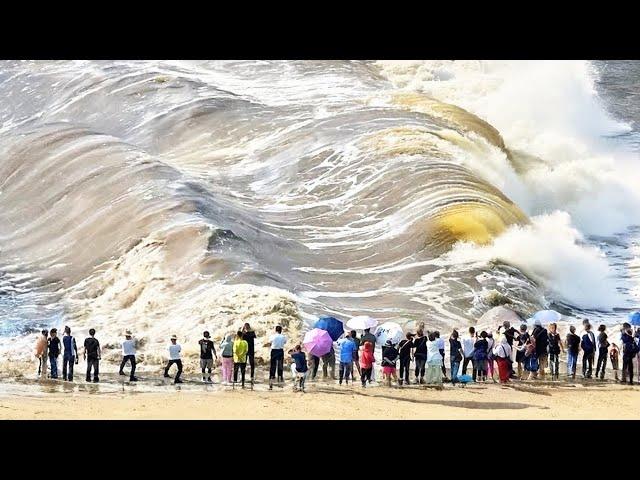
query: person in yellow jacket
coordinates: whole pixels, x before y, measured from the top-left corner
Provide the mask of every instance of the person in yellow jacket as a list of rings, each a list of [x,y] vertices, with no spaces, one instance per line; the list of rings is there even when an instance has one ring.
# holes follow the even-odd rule
[[[245,374],[248,349],[248,342],[243,339],[243,331],[238,331],[233,342],[234,375],[233,381],[235,385],[237,381],[238,371],[239,369],[241,373],[241,383],[243,390],[245,386]]]

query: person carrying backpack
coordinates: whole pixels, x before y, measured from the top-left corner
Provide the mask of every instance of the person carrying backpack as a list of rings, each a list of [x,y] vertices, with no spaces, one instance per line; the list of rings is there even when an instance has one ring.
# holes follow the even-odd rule
[[[582,372],[583,378],[591,379],[596,345],[596,341],[594,333],[592,332],[590,323],[584,323],[584,331],[581,337],[581,348],[583,352],[583,365]]]
[[[549,339],[547,330],[541,324],[540,320],[535,320],[534,328],[531,334],[535,341],[536,356],[537,358],[540,377],[544,380],[545,376],[545,370],[548,360],[548,351]]]

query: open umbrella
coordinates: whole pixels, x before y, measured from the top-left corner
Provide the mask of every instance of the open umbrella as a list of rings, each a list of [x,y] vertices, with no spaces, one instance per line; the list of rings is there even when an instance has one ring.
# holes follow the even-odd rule
[[[303,344],[308,353],[320,357],[329,352],[333,344],[333,340],[327,331],[322,329],[314,328],[305,334],[303,341]]]
[[[636,326],[640,326],[640,311],[639,311],[629,314],[629,320],[630,324]]]
[[[547,324],[558,321],[563,317],[559,312],[552,310],[543,310],[535,313],[532,318],[534,322],[539,321],[542,325]]]
[[[334,341],[341,337],[344,332],[344,327],[343,322],[333,317],[327,316],[321,316],[315,324],[314,327],[315,328],[327,331],[331,337]]]
[[[401,341],[404,336],[403,330],[401,326],[394,322],[387,322],[377,327],[374,335],[376,336],[376,343],[379,345],[385,345],[388,340],[391,340],[392,344],[397,344]]]
[[[358,330],[362,330],[370,328],[376,327],[378,322],[374,319],[365,315],[357,316],[352,318],[347,322],[347,326],[351,329]]]

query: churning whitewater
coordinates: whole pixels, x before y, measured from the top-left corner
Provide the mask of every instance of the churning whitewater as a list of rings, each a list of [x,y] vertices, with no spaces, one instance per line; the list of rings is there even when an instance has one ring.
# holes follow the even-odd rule
[[[13,356],[25,335],[42,325],[74,324],[79,331],[93,327],[116,339],[125,328],[134,328],[146,351],[147,361],[161,360],[161,346],[169,334],[179,331],[186,344],[198,338],[204,325],[219,337],[243,320],[265,330],[279,323],[296,332],[314,315],[330,314],[343,318],[361,314],[410,324],[421,320],[442,328],[472,324],[489,308],[507,301],[525,316],[552,305],[565,313],[596,315],[614,322],[638,299],[640,201],[637,151],[611,139],[634,135],[633,123],[613,115],[596,88],[603,66],[584,62],[514,62],[108,61],[46,62],[0,62],[0,309],[1,354]]]

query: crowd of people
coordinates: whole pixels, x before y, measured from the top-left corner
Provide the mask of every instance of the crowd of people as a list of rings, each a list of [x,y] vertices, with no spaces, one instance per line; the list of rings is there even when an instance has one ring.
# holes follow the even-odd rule
[[[536,321],[531,331],[525,322],[516,329],[507,321],[498,327],[494,338],[493,332],[470,327],[463,337],[454,328],[448,339],[449,377],[446,366],[446,344],[439,331],[426,331],[422,323],[414,333],[408,332],[398,343],[388,340],[381,346],[380,363],[383,383],[390,387],[393,382],[399,385],[481,382],[491,381],[505,383],[514,379],[529,380],[547,378],[547,372],[552,380],[560,380],[560,356],[566,352],[566,377],[575,380],[579,356],[582,355],[582,378],[589,379],[594,378],[603,380],[609,359],[616,382],[634,384],[634,362],[640,362],[640,327],[635,330],[629,323],[623,323],[615,343],[609,341],[606,325],[600,325],[595,333],[589,321],[584,320],[581,335],[576,334],[576,326],[571,326],[564,340],[559,333],[557,324],[552,323],[546,328]],[[376,349],[377,338],[368,328],[360,335],[353,329],[337,340],[326,354],[319,356],[305,353],[299,342],[288,351],[295,388],[304,392],[306,379],[315,380],[322,360],[322,378],[338,381],[339,385],[356,382],[356,370],[363,388],[375,381]],[[235,334],[227,334],[217,348],[207,330],[198,342],[200,351],[200,368],[203,382],[212,383],[212,372],[218,364],[221,368],[221,383],[245,386],[247,362],[251,385],[255,380],[255,349],[256,333],[246,322]],[[62,354],[62,379],[73,382],[74,367],[79,361],[78,346],[67,325],[60,339],[56,328],[43,330],[36,343],[35,353],[41,378],[59,379],[58,360]],[[270,347],[269,370],[269,390],[276,384],[284,385],[285,347],[289,341],[279,325],[264,346]],[[101,348],[94,329],[90,329],[88,338],[84,340],[82,352],[86,365],[86,382],[99,382],[99,366],[101,358]],[[171,335],[163,377],[170,378],[171,367],[176,366],[174,384],[182,383],[183,364],[181,356],[182,348],[176,335]],[[122,359],[118,374],[125,376],[125,367],[130,364],[129,381],[136,382],[136,340],[128,329],[122,342]],[[339,363],[337,379],[335,375],[336,359]],[[619,377],[620,356],[622,356],[622,371]]]

